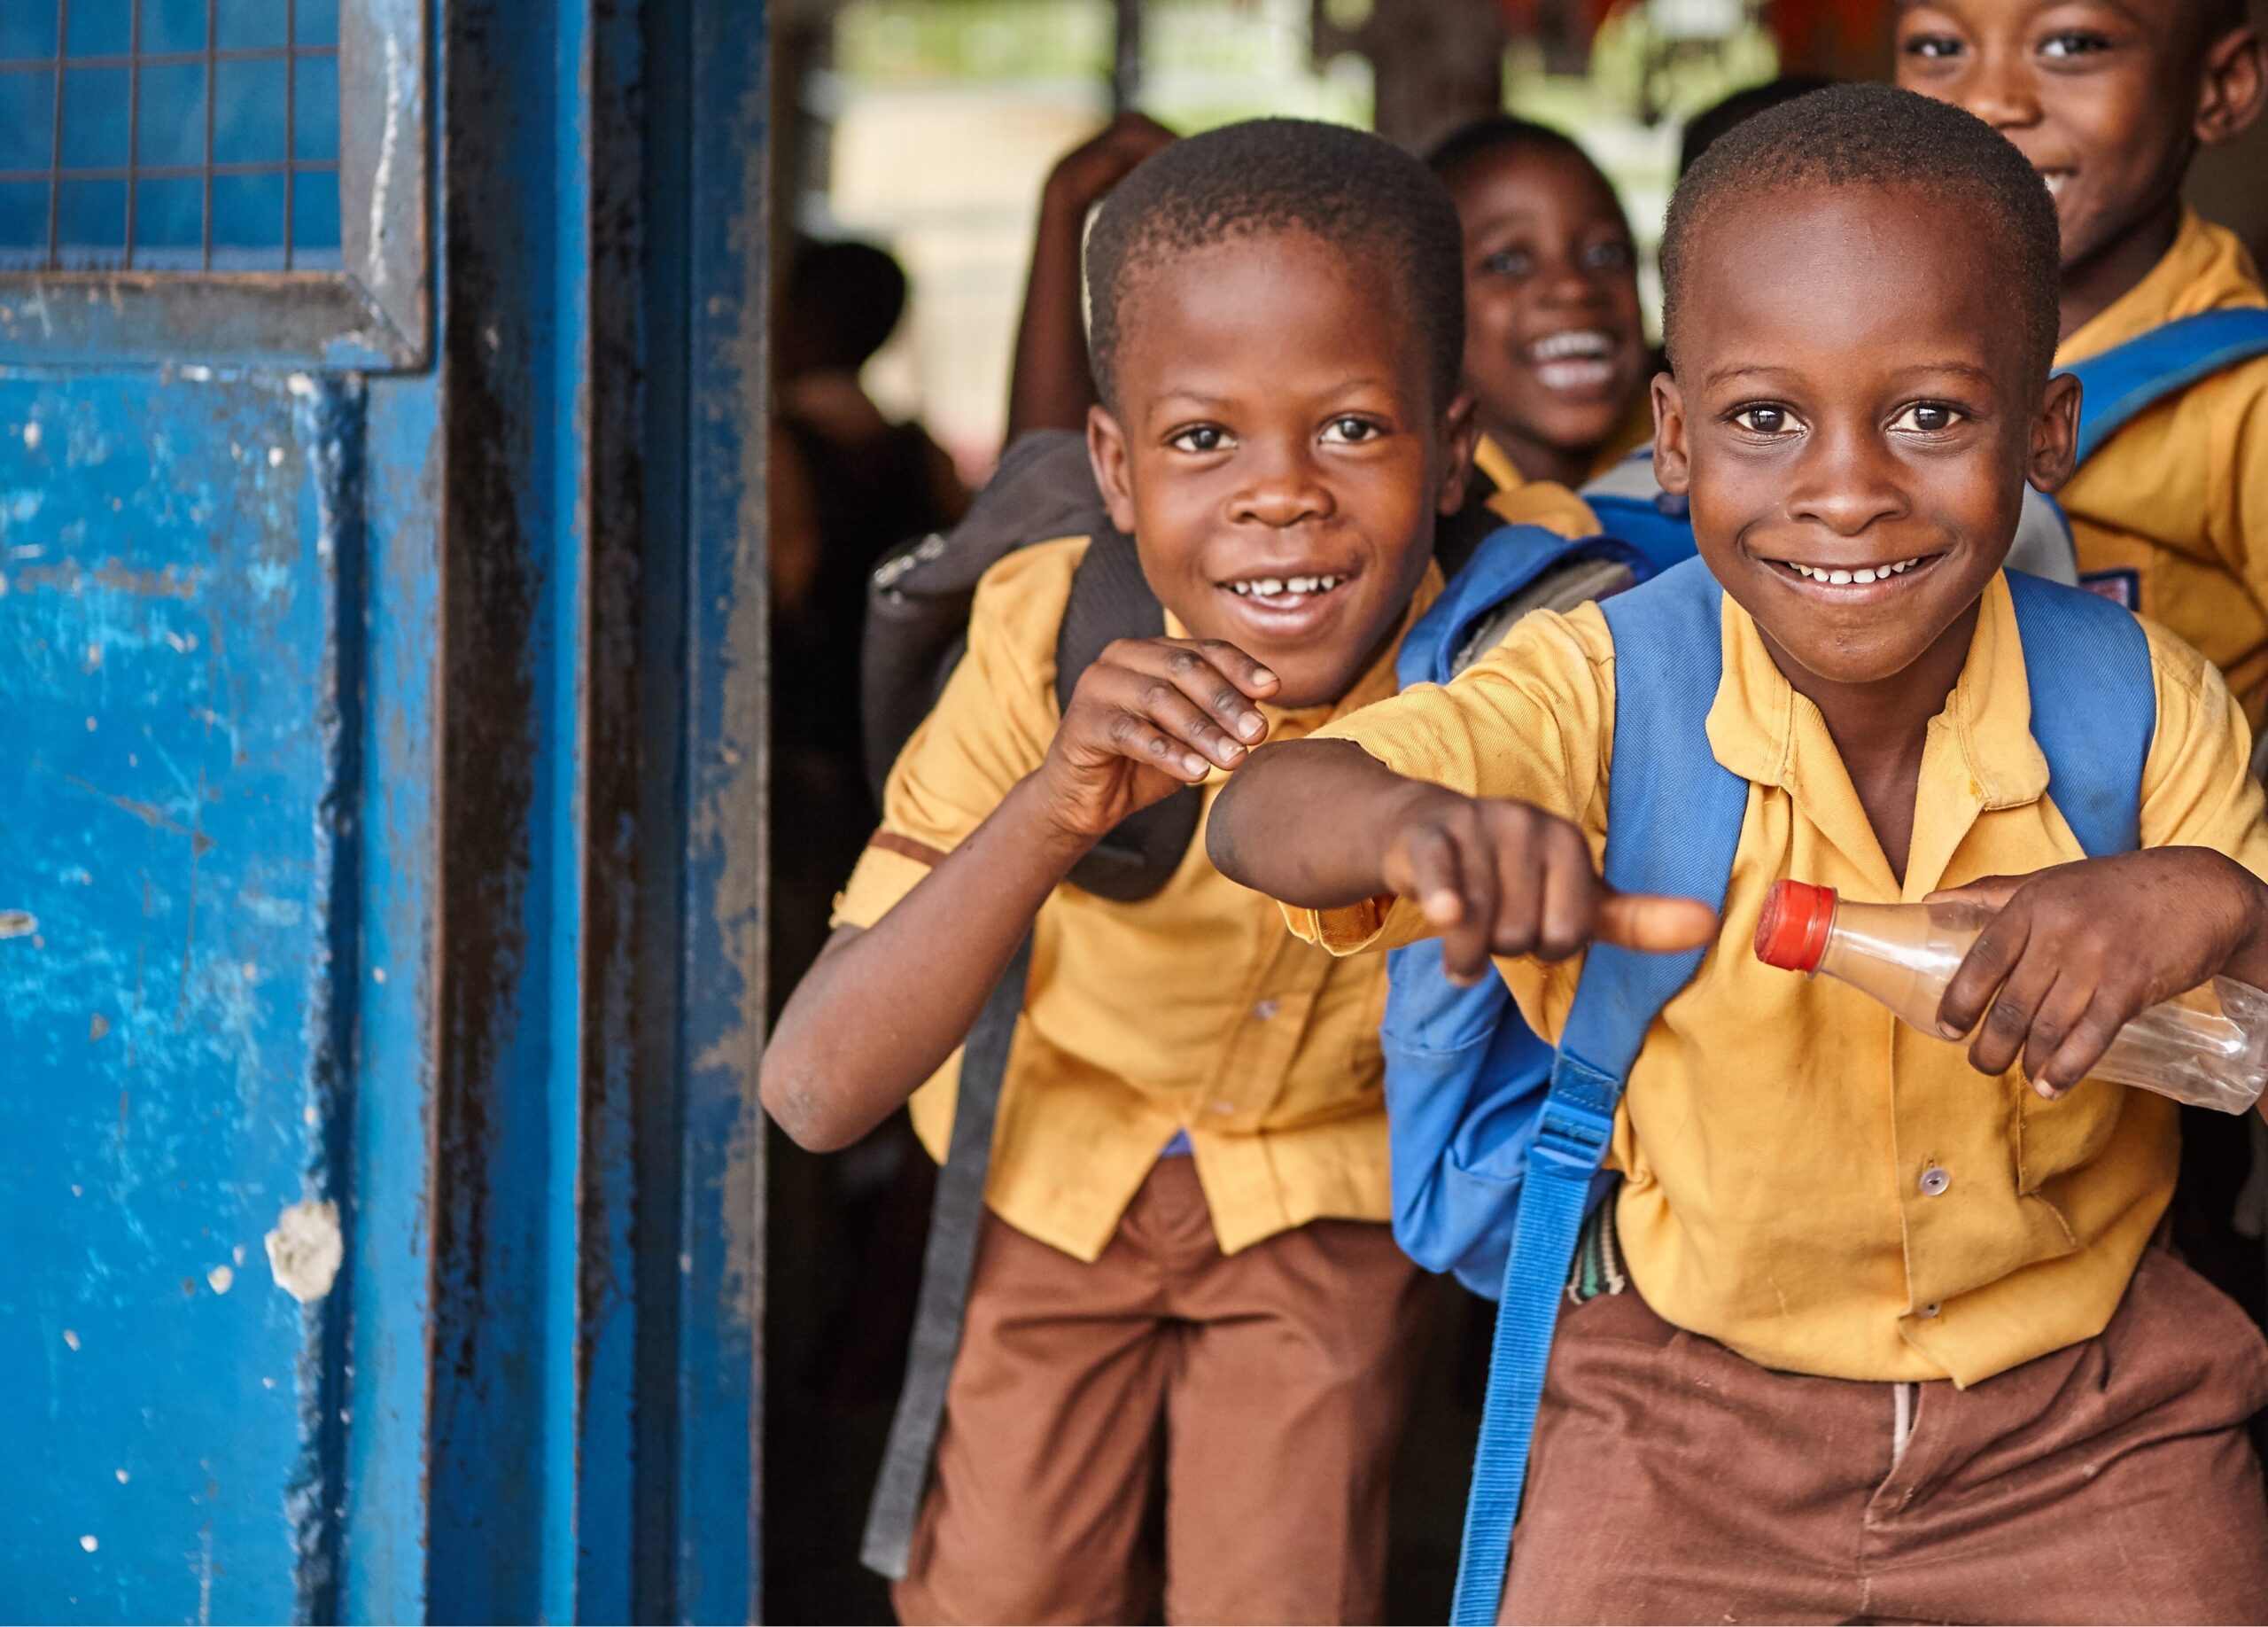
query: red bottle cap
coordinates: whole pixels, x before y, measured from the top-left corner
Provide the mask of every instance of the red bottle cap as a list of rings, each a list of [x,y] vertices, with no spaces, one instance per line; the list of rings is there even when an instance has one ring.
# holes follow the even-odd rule
[[[1824,953],[1837,899],[1832,888],[1783,879],[1773,884],[1767,891],[1753,942],[1758,959],[1775,968],[1808,973],[1816,969]]]

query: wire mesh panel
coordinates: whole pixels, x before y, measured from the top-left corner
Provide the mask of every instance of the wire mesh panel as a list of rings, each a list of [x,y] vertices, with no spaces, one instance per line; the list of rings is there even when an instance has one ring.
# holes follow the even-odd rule
[[[338,0],[0,0],[0,269],[237,271],[337,269],[340,266]]]

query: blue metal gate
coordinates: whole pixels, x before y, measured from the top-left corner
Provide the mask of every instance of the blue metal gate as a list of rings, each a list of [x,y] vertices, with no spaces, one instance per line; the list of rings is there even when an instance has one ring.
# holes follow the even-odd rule
[[[730,1],[13,0],[0,11],[0,1618],[13,1620],[747,1620],[756,1608],[754,1418],[761,1249],[756,1066],[763,650],[757,494],[762,11]]]

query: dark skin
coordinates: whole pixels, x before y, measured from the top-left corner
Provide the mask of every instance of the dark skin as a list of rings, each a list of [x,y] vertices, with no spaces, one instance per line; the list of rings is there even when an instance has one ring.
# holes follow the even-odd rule
[[[1237,771],[1268,729],[1256,701],[1298,708],[1336,700],[1391,641],[1430,560],[1435,519],[1458,502],[1473,437],[1464,398],[1441,408],[1422,337],[1399,310],[1391,272],[1296,232],[1247,237],[1178,257],[1129,291],[1113,407],[1093,409],[1088,431],[1096,473],[1116,524],[1135,534],[1149,584],[1193,637],[1119,642],[1082,676],[1043,764],[871,930],[841,929],[791,998],[764,1058],[759,1088],[767,1110],[802,1145],[824,1151],[850,1144],[901,1105],[957,1048],[1042,903],[1099,837],[1128,814],[1217,769]]]
[[[1897,12],[1897,80],[1901,87],[1959,105],[2007,136],[2045,175],[2056,197],[2062,235],[2062,331],[2067,336],[2139,283],[2168,251],[2179,227],[2181,183],[2196,149],[2233,140],[2256,120],[2268,94],[2260,37],[2250,26],[2226,27],[2212,0],[1905,0]]]
[[[1750,613],[1790,685],[1820,708],[1891,869],[1905,873],[1924,741],[1964,665],[1982,591],[2006,556],[2025,480],[2052,488],[2071,468],[2078,393],[2069,378],[2046,381],[2004,287],[1987,274],[2001,251],[1988,219],[1918,188],[1817,187],[1726,200],[1698,226],[1681,298],[1675,376],[1656,380],[1657,471],[1666,489],[1689,495],[1698,548],[1725,589]],[[1232,878],[1297,905],[1332,908],[1387,892],[1416,901],[1441,931],[1449,975],[1475,981],[1495,954],[1562,958],[1594,938],[1663,950],[1713,938],[1714,918],[1692,901],[1617,899],[1597,877],[1580,830],[1542,810],[1403,780],[1347,742],[1296,742],[1263,750],[1218,800],[1209,829],[1216,863]],[[2268,889],[2225,857],[2202,848],[2162,848],[1963,888],[2003,907],[1946,990],[1939,1019],[1981,1072],[1999,1076],[2021,1060],[2044,1094],[2082,1078],[2125,1021],[2218,973],[2258,985],[2268,979]]]
[[[1084,230],[1090,211],[1144,159],[1177,139],[1174,132],[1140,112],[1129,111],[1058,161],[1044,185],[1025,298],[1012,365],[1007,427],[1008,440],[1038,428],[1080,429],[1095,398],[1084,326],[1081,257]]]
[[[1618,199],[1595,167],[1578,154],[1547,146],[1521,146],[1478,154],[1446,175],[1465,237],[1464,283],[1467,326],[1463,382],[1474,397],[1480,425],[1526,476],[1577,487],[1587,479],[1645,385],[1648,366],[1633,242]],[[1553,347],[1573,343],[1583,346],[1571,354],[1553,354]]]

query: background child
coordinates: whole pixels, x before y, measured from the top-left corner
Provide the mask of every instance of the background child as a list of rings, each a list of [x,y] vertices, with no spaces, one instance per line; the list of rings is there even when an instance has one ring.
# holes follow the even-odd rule
[[[1596,530],[1587,510],[1569,494],[1652,432],[1645,385],[1651,372],[1638,292],[1635,243],[1612,185],[1579,144],[1557,131],[1508,114],[1469,123],[1443,139],[1428,159],[1455,199],[1463,231],[1466,335],[1463,375],[1481,433],[1469,509],[1484,508],[1495,519],[1543,524],[1571,535]]]
[[[882,823],[841,899],[837,937],[791,1000],[763,1064],[765,1104],[806,1146],[842,1146],[913,1096],[916,1126],[940,1154],[953,1109],[954,1052],[1028,930],[1032,967],[1003,1089],[975,1273],[930,1492],[896,1602],[908,1619],[1132,1621],[1153,1608],[1158,1558],[1145,1533],[1157,1482],[1164,1481],[1164,1607],[1173,1620],[1361,1621],[1379,1615],[1386,1474],[1406,1397],[1418,1274],[1392,1242],[1377,1030],[1383,966],[1340,963],[1285,937],[1271,904],[1223,879],[1194,846],[1161,892],[1123,905],[1060,884],[1076,860],[1130,812],[1239,765],[1262,737],[1293,737],[1392,689],[1396,642],[1439,587],[1429,560],[1435,518],[1461,492],[1472,431],[1455,384],[1462,337],[1454,209],[1424,166],[1367,134],[1270,121],[1177,143],[1142,165],[1109,198],[1087,249],[1096,383],[1089,444],[1114,523],[1133,537],[1167,636],[1114,643],[1056,718],[1052,652],[1085,538],[1025,548],[992,570],[978,590],[967,655],[891,775]]]
[[[2084,862],[2031,735],[2024,650],[2001,572],[2026,480],[2052,488],[2073,461],[2076,386],[2054,378],[2055,220],[2047,191],[2014,148],[1958,111],[1884,87],[1852,87],[1786,104],[1725,135],[1674,199],[1663,254],[1672,374],[1654,385],[1662,483],[1689,496],[1698,548],[1722,592],[1722,673],[1706,723],[1712,756],[1749,783],[1717,948],[1651,1028],[1623,1098],[1609,1160],[1625,1177],[1604,1234],[1607,1290],[1565,1313],[1550,1366],[1504,1611],[1508,1619],[2258,1620],[2268,1609],[2268,1506],[2242,1421],[2268,1395],[2268,1345],[2236,1307],[2151,1241],[2174,1180],[2172,1104],[2085,1077],[2128,1016],[2216,973],[2268,981],[2268,837],[2243,724],[2218,674],[2177,638],[2147,628],[2156,725],[2140,783],[2141,852]],[[1608,759],[1616,701],[1613,639],[1598,609],[1533,617],[1451,686],[1417,689],[1250,764],[1220,800],[1210,843],[1223,871],[1297,905],[1305,929],[1340,949],[1440,932],[1451,971],[1500,970],[1540,1032],[1558,1034],[1590,938],[1668,949],[1710,933],[1698,904],[1611,896],[1596,875],[1611,776],[1663,769]],[[1948,990],[1940,1016],[1969,1052],[1905,1030],[1860,994],[1765,969],[1748,950],[1769,884],[1792,876],[1879,901],[1979,884],[2006,904]]]
[[[1916,0],[1899,8],[1897,39],[1899,83],[1964,107],[2009,138],[2046,179],[2059,210],[2062,276],[2058,365],[2070,366],[2180,316],[2230,306],[2268,304],[2251,260],[2235,236],[2190,214],[2181,203],[2181,180],[2200,145],[2230,141],[2254,122],[2268,93],[2259,40],[2240,0],[2176,0],[2147,12],[2101,0]],[[2132,421],[2089,459],[2058,495],[2071,522],[2080,567],[2091,583],[2172,628],[2222,669],[2256,731],[2268,712],[2268,358],[2214,373]]]

